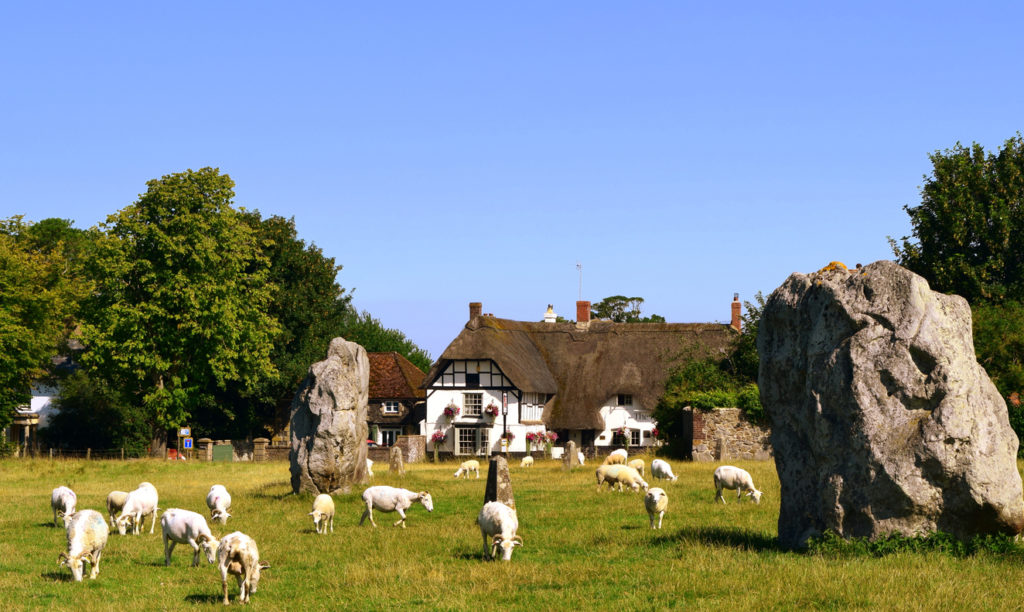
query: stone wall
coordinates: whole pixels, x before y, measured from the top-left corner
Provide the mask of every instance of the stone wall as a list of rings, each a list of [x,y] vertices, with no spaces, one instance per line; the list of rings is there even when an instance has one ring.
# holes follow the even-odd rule
[[[426,437],[422,435],[400,435],[396,437],[394,446],[402,448],[403,463],[413,463],[426,461]],[[368,449],[367,457],[376,463],[379,462],[388,463],[389,459],[390,447],[375,447]]]
[[[709,411],[687,409],[693,411],[693,461],[721,461],[733,459],[769,460],[773,455],[770,440],[770,430],[768,426],[750,422],[739,408],[719,408]]]

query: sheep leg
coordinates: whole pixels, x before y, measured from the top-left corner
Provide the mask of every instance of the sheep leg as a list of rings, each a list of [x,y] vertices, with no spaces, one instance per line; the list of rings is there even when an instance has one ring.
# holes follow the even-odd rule
[[[154,533],[155,524],[157,516],[157,510],[155,507],[152,513],[152,518],[150,534]]]
[[[193,567],[199,566],[200,556],[200,548],[198,544],[192,538],[188,542],[192,547],[194,551],[192,566]]]
[[[723,488],[721,485],[716,483],[716,494],[715,501],[721,500],[723,504],[726,504],[723,494]]]
[[[103,551],[96,551],[90,556],[91,570],[90,575],[90,579],[94,579],[98,576],[99,572],[99,568],[100,558]]]
[[[492,559],[488,546],[488,538],[487,534],[482,531],[483,543],[483,558],[485,561]]]
[[[395,522],[394,525],[395,526],[401,525],[403,529],[406,528],[405,522],[406,516],[402,508],[396,508],[397,511],[401,517],[400,520]]]
[[[330,532],[333,533],[333,513],[330,518]],[[326,532],[326,529],[325,530]]]
[[[223,605],[229,605],[228,589],[227,580],[227,566],[220,566],[220,572],[222,577],[222,581]]]
[[[372,507],[369,503],[366,509],[363,514],[358,525],[362,526],[364,520],[368,517],[372,526],[377,527],[373,519],[372,511]]]
[[[165,552],[165,567],[170,565],[171,554],[176,543],[168,538],[165,533],[163,537]]]

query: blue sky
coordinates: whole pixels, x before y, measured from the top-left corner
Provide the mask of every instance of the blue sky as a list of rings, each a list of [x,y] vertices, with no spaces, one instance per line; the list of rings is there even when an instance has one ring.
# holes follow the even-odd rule
[[[354,302],[437,357],[466,321],[469,301],[483,301],[485,312],[513,319],[539,320],[547,304],[572,319],[579,288],[576,261],[583,262],[582,297],[595,302],[615,293],[646,298],[645,310],[676,322],[727,321],[733,292],[745,299],[774,290],[792,271],[811,272],[836,259],[851,265],[892,257],[886,238],[911,231],[903,206],[916,204],[931,152],[974,140],[993,150],[1024,126],[1022,12],[1017,3],[785,3],[591,2],[457,2],[329,3],[7,3],[0,10],[0,216],[66,217],[87,228],[134,201],[150,179],[189,168],[216,166],[236,180],[236,205],[295,219],[300,236],[343,264],[340,285],[355,289]]]

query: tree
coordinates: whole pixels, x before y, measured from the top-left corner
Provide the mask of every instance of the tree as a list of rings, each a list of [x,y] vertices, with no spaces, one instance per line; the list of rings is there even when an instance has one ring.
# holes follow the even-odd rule
[[[620,295],[606,297],[591,308],[591,317],[595,319],[608,319],[614,322],[661,322],[665,322],[665,318],[656,314],[646,317],[641,317],[641,309],[645,298],[637,297],[627,297]]]
[[[13,411],[16,406],[31,402],[31,383],[50,374],[51,359],[58,353],[68,331],[68,322],[82,288],[64,271],[62,249],[35,249],[27,238],[32,226],[17,216],[0,221],[0,428],[6,428],[13,419]]]
[[[951,149],[937,151],[929,156],[933,166],[932,175],[924,177],[920,205],[903,207],[911,218],[914,241],[905,236],[899,244],[890,237],[890,243],[900,264],[928,279],[932,289],[961,295],[971,303],[999,303],[1007,299],[1024,300],[1024,140],[1019,132],[1015,137],[1008,139],[996,154],[986,154],[980,144],[965,147],[958,143]]]
[[[96,246],[88,264],[98,287],[83,307],[84,364],[94,379],[99,379],[122,396],[142,407],[152,428],[155,453],[166,443],[166,430],[185,424],[195,408],[205,402],[207,389],[239,384],[248,391],[276,373],[269,354],[281,327],[267,311],[274,293],[257,235],[232,206],[234,181],[211,167],[168,175],[147,182],[148,189],[136,202],[113,215],[101,226],[107,233]]]
[[[373,317],[366,311],[357,314],[351,310],[349,321],[346,323],[343,336],[348,340],[360,344],[369,352],[387,352],[394,351],[404,356],[422,371],[427,372],[432,362],[429,353],[420,348],[397,329],[384,327],[380,321]]]

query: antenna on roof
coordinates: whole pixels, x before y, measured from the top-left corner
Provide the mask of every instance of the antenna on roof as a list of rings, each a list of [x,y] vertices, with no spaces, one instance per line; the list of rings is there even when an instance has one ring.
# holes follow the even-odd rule
[[[582,271],[583,267],[581,262],[577,261],[576,266],[577,271],[578,269],[579,275],[579,291],[578,300],[582,300]]]

